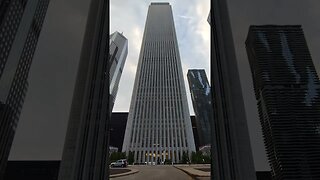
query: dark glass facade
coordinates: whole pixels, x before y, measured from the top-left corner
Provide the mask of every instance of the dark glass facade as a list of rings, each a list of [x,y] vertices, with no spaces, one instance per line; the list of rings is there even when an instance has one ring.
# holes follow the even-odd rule
[[[0,128],[0,176],[4,176],[3,175],[18,122],[21,111],[28,86],[27,80],[33,57],[42,26],[46,13],[49,4],[49,0],[35,0],[31,1],[23,0],[15,0],[9,1],[5,0],[0,2],[0,82]]]
[[[229,19],[228,5],[226,0],[216,0],[211,3],[210,23],[211,27],[211,70],[212,74],[211,82],[213,94],[212,95],[212,99],[214,99],[214,119],[212,120],[211,133],[212,164],[213,166],[211,173],[214,179],[220,179],[255,180],[256,178],[248,128],[247,126],[246,111],[245,111],[238,69],[238,65],[235,53],[232,31]]]
[[[26,160],[24,161],[8,161],[6,171],[4,177],[5,180],[57,180],[58,178],[58,174],[60,162],[60,160],[48,160],[38,161],[30,160]]]
[[[113,146],[118,148],[118,151],[121,151],[123,143],[125,132],[128,116],[128,112],[115,112],[111,114],[110,129],[110,146]]]
[[[108,167],[107,163],[109,150],[109,130],[111,111],[113,103],[110,97],[110,93],[112,94],[114,88],[110,88],[114,76],[118,75],[117,71],[112,71],[113,64],[118,61],[122,63],[115,63],[123,66],[126,55],[127,43],[117,44],[117,38],[121,38],[125,42],[127,41],[121,34],[117,33],[110,35],[108,33],[108,11],[109,9],[107,1],[91,0],[87,21],[86,30],[84,37],[75,86],[68,125],[59,174],[59,180],[87,180],[106,179],[109,177],[108,172]],[[112,48],[118,49],[118,53],[114,53],[109,47],[108,43],[113,42],[119,47],[109,46]],[[113,55],[117,58],[114,62],[110,59]],[[122,55],[123,60],[117,56]],[[117,82],[120,77],[116,77]]]
[[[211,127],[210,121],[214,120],[213,119],[211,89],[206,76],[205,70],[201,69],[192,69],[188,71],[187,75],[189,84],[193,106],[196,118],[197,129],[199,138],[199,145],[201,146],[210,145],[211,143]]]
[[[320,99],[319,95],[320,91],[320,84],[319,79],[314,67],[301,26],[297,25],[283,26],[269,25],[263,26],[251,26],[248,35],[246,43],[247,52],[253,78],[254,88],[256,97],[266,150],[271,168],[273,179],[293,179],[297,180],[320,179]]]
[[[197,152],[199,149],[199,138],[197,129],[197,125],[195,116],[190,116],[191,121],[192,125],[192,129],[194,137],[194,139],[196,150]]]

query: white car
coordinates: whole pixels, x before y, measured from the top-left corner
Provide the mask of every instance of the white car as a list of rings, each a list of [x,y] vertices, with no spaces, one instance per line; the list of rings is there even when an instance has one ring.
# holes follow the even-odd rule
[[[113,162],[109,165],[112,167],[127,167],[128,163],[126,159],[121,159],[119,160],[115,161],[117,162]]]

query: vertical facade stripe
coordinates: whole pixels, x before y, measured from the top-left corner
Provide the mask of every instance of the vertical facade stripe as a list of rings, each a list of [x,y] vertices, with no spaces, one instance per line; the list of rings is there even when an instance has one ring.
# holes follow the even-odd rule
[[[168,3],[152,3],[149,7],[146,24],[139,60],[140,65],[138,65],[137,74],[129,113],[128,124],[125,136],[123,151],[128,152],[133,150],[135,163],[139,163],[156,164],[169,159],[176,163],[181,160],[182,152],[185,151],[190,153],[195,150],[194,142],[183,79],[182,70],[176,38],[171,7]],[[190,126],[186,126],[189,122]],[[139,143],[139,148],[136,144]]]

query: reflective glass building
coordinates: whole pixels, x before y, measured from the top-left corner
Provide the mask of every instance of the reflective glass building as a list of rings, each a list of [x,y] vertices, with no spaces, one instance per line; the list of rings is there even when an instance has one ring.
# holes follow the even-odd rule
[[[110,97],[110,102],[109,100],[110,106],[109,106],[111,114],[111,110],[112,111],[116,96],[118,89],[120,78],[122,74],[125,62],[128,52],[128,41],[123,35],[118,32],[115,32],[110,35],[109,40],[109,56],[108,60],[109,66],[108,65],[109,71],[109,75],[110,91],[109,89]]]
[[[3,175],[11,147],[26,93],[27,92],[28,84],[27,80],[33,57],[46,13],[49,4],[49,0],[2,0],[0,3],[0,180]]]
[[[206,76],[205,70],[201,69],[192,69],[187,71],[189,72],[187,74],[189,85],[196,120],[198,136],[199,136],[199,146],[203,146],[212,144],[211,143],[211,126],[210,121],[213,121],[212,100],[211,93],[211,89]]]
[[[273,179],[293,179],[297,180],[316,179],[320,179],[320,99],[319,95],[320,91],[320,82],[310,55],[304,35],[301,26],[297,25],[280,26],[274,25],[267,25],[263,26],[250,26],[246,44],[247,52],[253,78],[254,88],[256,97],[266,150],[271,168]]]
[[[175,163],[180,162],[183,152],[190,153],[195,150],[195,146],[187,100],[180,57],[174,23],[172,9],[169,3],[152,3],[149,7],[140,54],[131,103],[123,147],[122,151],[127,152],[131,151],[134,152],[134,159],[135,163],[157,164],[169,159]]]

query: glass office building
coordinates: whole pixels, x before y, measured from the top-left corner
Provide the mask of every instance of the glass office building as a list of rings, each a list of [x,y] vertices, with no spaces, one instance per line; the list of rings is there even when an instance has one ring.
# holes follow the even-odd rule
[[[109,56],[108,60],[109,66],[108,65],[109,71],[109,79],[110,87],[109,91],[110,95],[110,101],[109,99],[110,107],[109,105],[110,111],[111,114],[113,107],[118,90],[121,75],[122,75],[123,70],[125,62],[128,52],[128,41],[122,34],[118,32],[115,32],[110,35],[109,42]]]
[[[201,69],[190,69],[187,74],[191,96],[192,101],[195,114],[196,121],[198,134],[199,138],[199,147],[203,146],[212,144],[211,143],[211,123],[213,120],[213,111],[212,104],[211,89],[206,76],[205,70]]]
[[[290,25],[286,26],[274,25],[267,25],[263,26],[250,26],[246,44],[247,52],[253,78],[254,87],[266,150],[270,165],[273,179],[293,179],[297,180],[316,179],[320,179],[320,99],[319,95],[320,91],[320,82],[313,63],[304,35],[303,31],[300,25]]]

